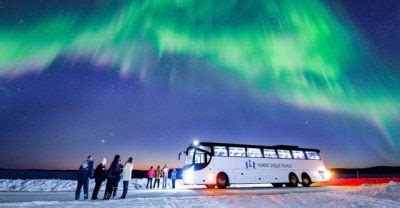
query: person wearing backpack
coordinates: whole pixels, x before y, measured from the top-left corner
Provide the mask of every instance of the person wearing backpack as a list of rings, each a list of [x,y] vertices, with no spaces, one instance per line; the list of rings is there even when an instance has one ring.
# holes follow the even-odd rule
[[[83,187],[84,193],[84,200],[86,200],[88,199],[89,179],[93,178],[93,166],[94,164],[93,159],[91,155],[89,155],[86,160],[82,163],[78,171],[78,179],[77,188],[75,194],[75,200],[79,200],[82,187]]]

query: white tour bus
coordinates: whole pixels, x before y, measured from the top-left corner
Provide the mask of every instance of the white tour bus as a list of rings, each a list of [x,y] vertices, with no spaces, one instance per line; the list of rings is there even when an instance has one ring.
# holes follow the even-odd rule
[[[209,188],[213,188],[216,186],[219,188],[225,188],[231,184],[247,184],[270,183],[275,187],[281,187],[285,184],[288,187],[296,187],[299,183],[306,187],[310,186],[314,182],[329,181],[330,175],[324,164],[319,149],[301,148],[297,146],[278,145],[274,146],[266,146],[237,144],[202,142],[195,141],[188,147],[186,151],[179,153],[179,160],[182,153],[185,157],[183,169],[183,179],[185,184],[202,184]]]

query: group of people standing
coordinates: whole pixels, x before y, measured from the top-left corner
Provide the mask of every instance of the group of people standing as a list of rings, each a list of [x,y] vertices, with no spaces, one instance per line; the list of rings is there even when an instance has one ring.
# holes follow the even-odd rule
[[[95,184],[92,195],[92,200],[97,200],[99,191],[103,182],[106,181],[106,187],[103,200],[108,200],[116,197],[119,182],[122,178],[123,184],[123,192],[120,199],[124,199],[127,195],[129,183],[132,177],[132,172],[134,163],[132,157],[128,158],[124,165],[121,163],[120,155],[116,155],[108,169],[106,167],[107,159],[103,158],[102,162],[94,169],[94,163],[93,158],[90,154],[85,161],[81,165],[78,171],[78,182],[75,194],[75,200],[79,200],[80,198],[81,189],[83,188],[84,192],[84,199],[87,200],[89,196],[89,180],[94,178]],[[148,179],[146,189],[156,189],[156,183],[159,190],[160,183],[160,179],[162,179],[162,189],[167,189],[167,185],[169,169],[168,168],[166,163],[161,170],[159,164],[155,170],[152,165],[147,172],[147,177]],[[175,182],[177,178],[177,170],[173,169],[171,172],[172,188],[175,189]]]
[[[158,164],[157,169],[154,169],[152,165],[149,170],[147,172],[147,182],[146,189],[155,189],[157,184],[157,189],[159,189],[160,181],[161,177],[162,179],[162,189],[166,189],[167,187],[168,176],[169,170],[167,166],[167,164],[165,164],[162,170]],[[173,169],[171,173],[172,187],[174,190],[175,186],[175,182],[177,177],[177,173],[176,169]]]
[[[111,198],[115,198],[117,193],[118,185],[121,179],[123,180],[123,192],[120,199],[124,199],[128,191],[129,182],[132,176],[133,164],[133,158],[130,156],[124,165],[122,163],[119,155],[115,155],[114,159],[108,169],[106,167],[107,159],[103,158],[102,162],[93,170],[94,165],[93,158],[90,154],[85,162],[83,162],[80,167],[78,173],[78,181],[77,188],[75,194],[75,200],[79,200],[82,187],[84,191],[84,200],[88,199],[89,184],[89,180],[93,178],[95,179],[95,187],[92,194],[92,200],[98,199],[98,193],[103,182],[106,181],[106,187],[103,200],[107,200]]]

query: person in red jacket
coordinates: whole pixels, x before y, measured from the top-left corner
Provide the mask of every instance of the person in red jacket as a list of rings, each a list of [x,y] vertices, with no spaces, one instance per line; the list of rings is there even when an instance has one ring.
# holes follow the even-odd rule
[[[155,173],[153,167],[154,166],[151,166],[147,173],[147,179],[148,179],[146,187],[147,190],[150,186],[150,189],[152,189],[154,174]]]

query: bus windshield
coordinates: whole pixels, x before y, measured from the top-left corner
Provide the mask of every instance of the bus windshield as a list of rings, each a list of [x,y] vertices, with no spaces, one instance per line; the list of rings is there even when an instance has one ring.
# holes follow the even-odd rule
[[[194,148],[190,148],[187,152],[187,154],[185,160],[185,166],[187,165],[191,165],[193,162],[193,158],[195,150]]]
[[[207,146],[199,146],[195,148],[194,147],[190,147],[187,152],[184,165],[186,166],[189,165],[193,164],[193,159],[195,164],[201,164],[206,163],[212,158],[206,154],[211,154],[211,147]]]

